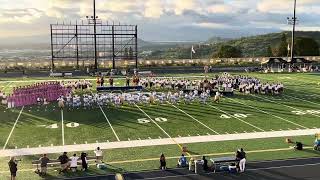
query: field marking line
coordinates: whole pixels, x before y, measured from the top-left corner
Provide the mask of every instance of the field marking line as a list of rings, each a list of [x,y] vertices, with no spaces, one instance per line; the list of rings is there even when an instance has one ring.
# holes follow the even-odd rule
[[[286,119],[281,117],[268,112],[260,109],[256,107],[252,106],[242,102],[234,100],[235,99],[227,98],[228,99],[229,99],[239,104],[241,104],[251,108],[256,109],[256,110],[261,112],[272,116],[279,119],[295,125],[303,128],[308,129],[308,128],[304,126],[299,124]]]
[[[18,116],[11,130],[5,143],[3,147],[3,149],[4,151],[9,141],[9,139],[10,139],[13,132],[16,126],[21,115],[24,108],[24,106],[23,106],[20,111]]]
[[[211,128],[209,127],[205,124],[200,121],[186,112],[179,108],[173,104],[167,101],[167,103],[174,107],[175,108],[183,113],[197,122],[208,129],[216,134],[220,135],[218,134],[221,134]]]
[[[112,126],[108,118],[102,108],[100,104],[98,104],[99,107],[104,116],[108,123],[111,129],[117,140],[117,141],[121,141],[120,140],[118,136]],[[91,94],[94,95],[92,91],[91,90]]]
[[[254,125],[239,118],[233,115],[218,108],[209,104],[206,104],[209,106],[219,111],[224,113],[225,114],[229,115],[229,116],[234,118],[246,124],[259,130],[260,131],[266,132],[264,131],[266,130],[262,130],[264,129],[258,127]]]
[[[269,99],[260,97],[255,95],[249,94],[252,96],[256,97],[260,99],[262,99],[266,101],[272,102],[277,104],[282,105],[289,108],[299,111],[303,111],[302,110],[288,105],[274,101]],[[320,117],[319,115],[313,114],[309,114],[317,117]]]
[[[98,103],[98,105],[99,107],[104,116],[107,121],[115,136],[118,142],[119,141],[121,140],[119,138],[112,126],[110,122],[102,108]]]
[[[282,96],[290,97],[295,99],[304,101],[312,104],[319,105],[320,105],[319,103],[317,103],[310,101],[300,98],[293,96],[289,95],[291,96],[285,95]]]
[[[1,90],[3,93],[7,87],[9,87],[10,84],[12,84],[12,82],[10,82],[4,86]]]
[[[65,136],[64,131],[64,116],[63,109],[61,109],[61,120],[62,134],[62,143],[64,147],[65,143],[65,137],[64,134]]]
[[[158,127],[161,131],[165,134],[177,145],[178,145],[178,146],[182,151],[183,149],[183,147],[173,138],[156,122],[143,110],[135,103],[133,104],[146,116]],[[187,152],[186,153],[190,156],[192,155]]]
[[[300,93],[299,96],[312,97],[320,97],[320,94],[316,94],[312,92],[308,92],[308,94],[304,94],[305,92],[291,88],[289,89],[292,91],[294,91]],[[286,93],[289,94],[293,94],[291,93]]]
[[[239,140],[246,140],[266,138],[287,137],[292,137],[309,135],[313,135],[319,132],[320,129],[306,129],[302,130],[280,131],[267,132],[249,133],[215,135],[207,136],[198,136],[188,137],[174,138],[175,142],[170,138],[146,140],[119,141],[109,142],[103,142],[99,144],[101,149],[106,149],[104,150],[122,148],[142,147],[146,147],[162,145],[168,145],[187,144],[194,143],[217,142],[226,141],[230,140],[234,141]],[[52,147],[50,146],[38,148],[40,147],[13,149],[0,150],[0,157],[20,156],[27,155],[34,155],[46,153],[49,154],[65,152],[86,151],[90,151],[96,147],[96,143],[89,144],[70,145],[60,146],[56,146]]]

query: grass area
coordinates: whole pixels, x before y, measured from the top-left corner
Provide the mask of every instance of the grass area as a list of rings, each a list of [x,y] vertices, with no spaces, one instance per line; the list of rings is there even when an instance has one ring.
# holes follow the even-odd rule
[[[320,116],[320,74],[311,73],[303,74],[263,74],[253,73],[247,75],[257,77],[266,82],[283,82],[285,86],[285,93],[279,96],[257,95],[245,95],[237,93],[233,97],[225,98],[218,104],[213,103],[203,104],[196,102],[189,104],[177,104],[147,105],[139,104],[138,107],[128,104],[121,107],[107,106],[89,108],[70,109],[66,108],[62,111],[58,110],[56,102],[46,106],[35,106],[9,110],[0,105],[0,149],[7,143],[6,149],[46,146],[52,146],[69,145],[102,142],[114,142],[118,140],[123,141],[143,139],[155,139],[173,137],[183,137],[213,134],[230,134],[250,132],[290,130],[309,128],[320,128],[319,120]],[[192,155],[212,154],[210,157],[232,155],[237,148],[244,147],[249,153],[249,160],[279,159],[317,156],[319,153],[308,149],[300,152],[284,149],[290,147],[284,142],[284,138],[271,138],[267,139],[257,139],[219,142],[197,143],[186,145]],[[123,149],[113,149],[106,152],[105,161],[115,167],[108,168],[107,172],[103,170],[99,170],[92,166],[89,172],[85,173],[68,174],[65,176],[83,176],[110,173],[121,171],[133,171],[149,169],[156,169],[158,165],[158,156],[163,152],[167,157],[169,167],[174,167],[177,159],[181,152],[180,148],[176,145],[165,145],[161,146],[152,146]],[[18,175],[19,179],[38,179],[32,171],[31,160],[40,158],[37,156],[24,156],[19,166],[20,171]],[[46,80],[50,78],[41,78],[33,79],[25,78],[26,82],[9,82],[20,79],[1,79],[0,88],[9,94],[15,86],[31,84],[33,80]],[[0,158],[0,174],[6,179],[8,175],[7,168],[7,158]],[[311,146],[314,140],[314,136],[302,136],[293,138]],[[49,178],[62,177],[51,168]],[[279,151],[255,152],[257,150],[265,150],[267,149],[283,149]],[[116,84],[124,84],[123,79],[115,79]],[[168,76],[185,77],[181,74],[170,74]],[[160,128],[150,121],[150,118],[156,121]],[[58,154],[51,154],[49,158],[57,158]],[[204,74],[188,74],[188,76],[200,76]],[[10,132],[16,121],[16,125],[11,134]],[[120,162],[128,160],[133,162]],[[96,83],[92,80],[94,87]]]

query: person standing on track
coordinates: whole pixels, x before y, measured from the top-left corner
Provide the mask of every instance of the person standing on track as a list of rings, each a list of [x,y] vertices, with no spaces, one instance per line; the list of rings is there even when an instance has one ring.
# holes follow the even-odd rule
[[[239,163],[240,171],[240,172],[244,172],[245,170],[246,158],[246,154],[243,149],[242,147],[240,150],[240,154],[241,158]]]
[[[10,180],[15,180],[16,178],[16,174],[18,169],[17,168],[17,162],[14,157],[11,157],[10,161],[8,162],[9,168],[11,175],[11,176]]]

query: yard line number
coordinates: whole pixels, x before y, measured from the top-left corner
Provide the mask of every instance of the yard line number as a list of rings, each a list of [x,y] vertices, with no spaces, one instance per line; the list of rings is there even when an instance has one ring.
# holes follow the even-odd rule
[[[152,122],[147,118],[140,118],[136,120],[139,122],[137,123],[144,124]],[[161,117],[158,117],[154,119],[155,121],[160,122],[165,122],[169,121],[165,118]]]
[[[247,118],[249,114],[244,114],[238,113],[236,114],[231,115],[223,114],[219,117],[225,119],[229,119],[233,117],[232,116],[239,118]]]
[[[320,114],[320,110],[309,110],[301,111],[303,110],[298,110],[296,111],[290,111],[293,113],[297,115],[301,115],[312,114]]]
[[[41,125],[37,127],[44,127],[50,129],[55,129],[59,128],[59,126],[56,122],[55,124],[47,125],[49,126]],[[72,123],[67,123],[65,126],[69,128],[75,128],[80,126],[80,124],[75,122],[70,122]]]

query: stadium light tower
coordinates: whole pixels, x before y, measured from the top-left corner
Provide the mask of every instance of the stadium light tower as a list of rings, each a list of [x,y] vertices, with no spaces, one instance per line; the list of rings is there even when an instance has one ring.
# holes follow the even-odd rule
[[[292,34],[291,49],[291,53],[290,58],[291,56],[291,61],[293,60],[294,56],[294,46],[295,30],[295,26],[298,20],[297,21],[296,14],[296,0],[294,0],[294,8],[293,17],[289,18],[291,17],[287,17],[287,20],[288,24],[292,25]]]
[[[95,61],[94,66],[96,72],[98,68],[97,57],[97,34],[96,30],[97,20],[99,20],[97,15],[96,17],[96,2],[97,1],[93,0],[93,17],[92,15],[90,19],[89,16],[86,16],[88,20],[89,24],[93,24],[94,32],[94,63]]]

